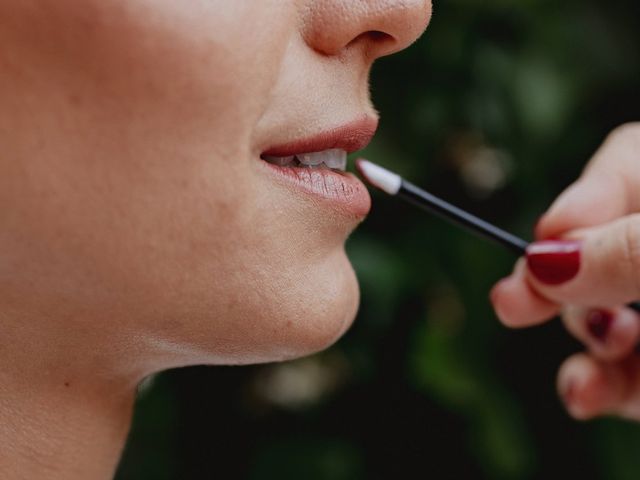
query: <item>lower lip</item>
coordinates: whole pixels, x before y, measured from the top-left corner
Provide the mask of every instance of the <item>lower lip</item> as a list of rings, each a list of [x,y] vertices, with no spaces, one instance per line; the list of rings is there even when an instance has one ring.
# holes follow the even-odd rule
[[[283,167],[260,160],[260,164],[264,165],[268,172],[274,175],[281,182],[320,201],[329,207],[361,220],[369,213],[371,206],[371,200],[368,190],[360,180],[352,174],[334,171],[326,168],[313,168]]]

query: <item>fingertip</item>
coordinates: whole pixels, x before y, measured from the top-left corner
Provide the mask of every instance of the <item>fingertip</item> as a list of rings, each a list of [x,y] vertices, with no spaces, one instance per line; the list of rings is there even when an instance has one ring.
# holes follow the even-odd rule
[[[558,312],[558,306],[540,296],[530,288],[521,272],[517,270],[514,274],[498,282],[491,291],[490,298],[499,319],[505,326],[512,328],[522,328],[539,324],[555,316]]]
[[[561,366],[558,376],[558,390],[567,410],[572,417],[578,420],[587,420],[616,411],[624,400],[625,392],[628,388],[627,382],[621,363],[612,364],[599,361],[587,354],[581,353],[571,357]]]
[[[605,223],[623,214],[625,210],[624,200],[615,195],[611,196],[610,192],[620,188],[614,177],[591,174],[582,177],[569,186],[553,203],[536,225],[535,234],[537,240],[560,238],[568,231],[589,227]]]
[[[611,329],[608,349],[610,352],[609,359],[616,360],[626,357],[633,352],[640,338],[640,323],[635,312],[627,308],[614,312],[615,320]]]
[[[534,229],[534,233],[536,240],[543,240],[558,237],[563,233],[579,226],[584,215],[580,216],[580,204],[579,200],[574,200],[575,197],[579,197],[580,191],[577,182],[570,186],[556,199],[548,210],[540,218],[536,224]]]
[[[558,392],[568,413],[577,420],[589,420],[603,413],[606,394],[606,384],[596,362],[586,354],[577,354],[565,361],[558,374]]]
[[[535,240],[538,241],[545,239],[545,233],[547,229],[545,222],[546,215],[541,215],[536,222],[533,229],[533,235]]]
[[[503,299],[504,295],[503,290],[509,287],[505,287],[509,280],[508,276],[507,278],[500,280],[491,290],[489,295],[491,303],[498,318],[501,323],[508,327],[514,327],[511,324],[509,315],[507,315],[503,308],[504,303],[505,303]]]
[[[572,306],[564,307],[563,318],[566,327],[569,332],[588,347],[589,351],[594,357],[608,362],[620,360],[630,355],[634,350],[640,335],[640,324],[635,313],[627,309],[588,309]]]
[[[564,234],[567,230],[566,225],[567,219],[562,216],[552,212],[554,207],[552,206],[550,210],[538,218],[534,226],[533,233],[534,242],[539,242],[547,240],[555,240],[562,239]]]

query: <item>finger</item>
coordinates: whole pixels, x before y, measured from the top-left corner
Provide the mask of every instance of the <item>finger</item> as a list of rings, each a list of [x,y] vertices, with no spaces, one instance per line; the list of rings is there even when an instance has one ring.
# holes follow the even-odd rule
[[[597,360],[586,354],[578,354],[569,358],[561,367],[558,377],[558,389],[568,411],[576,419],[585,420],[607,414],[613,414],[640,421],[640,361],[634,356],[617,363],[608,363]]]
[[[632,123],[620,127],[611,133],[603,145],[590,162],[580,178],[561,195],[557,199],[545,215],[541,218],[536,227],[536,238],[541,239],[557,237],[570,230],[597,225],[640,210],[640,170],[638,166],[638,150],[640,146],[640,123]]]
[[[640,338],[640,320],[636,312],[626,308],[618,308],[606,310],[602,309],[595,309],[591,310],[578,307],[566,307],[563,313],[563,321],[568,331],[579,340],[586,345],[594,357],[602,360],[613,361],[620,360],[633,354]]]
[[[490,297],[498,318],[507,326],[514,328],[518,328],[536,325],[556,316],[559,311],[558,305],[542,297],[531,288],[527,280],[525,261],[521,258],[517,263],[512,275],[502,280],[492,289]]]
[[[527,248],[527,262],[530,282],[542,296],[558,303],[590,307],[623,305],[640,298],[640,214],[635,214],[611,222],[607,224],[574,232],[571,240],[534,242]]]

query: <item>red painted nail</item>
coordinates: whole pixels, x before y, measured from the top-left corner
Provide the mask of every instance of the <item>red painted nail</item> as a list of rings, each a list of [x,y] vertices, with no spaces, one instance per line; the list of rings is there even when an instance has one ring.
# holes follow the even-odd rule
[[[586,319],[586,325],[588,330],[592,337],[601,342],[605,342],[614,319],[613,313],[601,310],[594,310],[589,312]]]
[[[544,283],[551,285],[556,285],[564,283],[570,280],[576,276],[580,267],[580,243],[576,241],[568,241],[550,240],[532,243],[527,249],[527,260],[529,269],[537,279]]]

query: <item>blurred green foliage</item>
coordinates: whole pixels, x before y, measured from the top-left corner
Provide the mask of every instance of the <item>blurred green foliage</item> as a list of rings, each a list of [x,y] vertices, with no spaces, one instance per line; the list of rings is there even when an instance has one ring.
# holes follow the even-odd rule
[[[347,245],[362,286],[362,309],[352,330],[332,350],[285,368],[281,365],[234,368],[196,368],[162,374],[140,398],[135,423],[118,479],[304,479],[341,480],[402,478],[502,479],[567,478],[632,480],[640,477],[640,427],[615,420],[600,420],[583,424],[568,419],[555,395],[555,370],[566,356],[581,348],[556,323],[516,333],[499,327],[486,298],[492,284],[511,269],[514,260],[509,254],[391,198],[375,194],[372,215]],[[436,3],[430,31],[409,50],[376,63],[372,79],[373,98],[382,115],[380,133],[366,155],[459,205],[528,238],[536,219],[579,171],[612,127],[637,118],[640,110],[640,4],[631,0],[484,0],[449,0]]]

